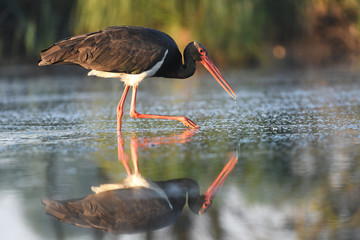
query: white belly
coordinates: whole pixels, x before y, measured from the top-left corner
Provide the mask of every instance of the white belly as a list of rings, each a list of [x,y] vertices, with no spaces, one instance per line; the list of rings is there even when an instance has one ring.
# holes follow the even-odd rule
[[[133,86],[137,86],[143,79],[152,77],[160,68],[162,65],[168,52],[168,50],[167,49],[162,59],[157,63],[150,69],[139,74],[128,74],[124,73],[108,72],[103,71],[91,70],[88,74],[88,76],[96,76],[106,78],[120,78],[120,81],[124,82],[126,85]]]

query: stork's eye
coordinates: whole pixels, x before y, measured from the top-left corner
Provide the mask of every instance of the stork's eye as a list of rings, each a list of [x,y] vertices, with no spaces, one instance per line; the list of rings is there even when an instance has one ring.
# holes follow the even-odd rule
[[[205,209],[207,209],[210,205],[210,201],[205,201],[203,204],[202,208]]]
[[[205,55],[206,53],[204,49],[200,48],[199,47],[198,51],[201,55]]]

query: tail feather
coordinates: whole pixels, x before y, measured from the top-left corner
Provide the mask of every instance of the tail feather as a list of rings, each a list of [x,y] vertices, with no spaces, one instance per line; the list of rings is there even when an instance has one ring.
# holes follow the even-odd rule
[[[48,214],[52,215],[61,221],[63,221],[67,223],[76,225],[81,226],[87,226],[89,225],[82,221],[80,216],[81,216],[83,211],[79,205],[78,208],[76,202],[71,203],[71,202],[62,201],[42,200],[43,204],[47,207],[45,209]]]
[[[56,64],[72,63],[76,64],[79,52],[78,46],[80,42],[84,46],[83,42],[87,37],[91,35],[92,34],[82,34],[84,35],[80,35],[73,37],[65,39],[52,45],[46,49],[42,50],[40,54],[41,55],[41,59],[38,63],[39,66],[42,66]]]
[[[49,48],[41,52],[41,59],[38,63],[39,66],[42,66],[54,64],[62,62],[63,58],[66,53],[67,49],[66,48],[64,49],[60,48],[58,45],[54,45]]]

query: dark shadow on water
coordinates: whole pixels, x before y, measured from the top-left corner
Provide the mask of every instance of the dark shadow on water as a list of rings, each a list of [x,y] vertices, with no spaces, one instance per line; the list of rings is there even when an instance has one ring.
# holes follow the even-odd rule
[[[238,160],[237,154],[232,153],[228,161],[212,184],[205,193],[200,195],[200,189],[198,184],[195,180],[188,178],[171,179],[164,181],[151,181],[141,176],[138,164],[138,149],[153,147],[157,145],[183,143],[188,142],[195,133],[196,135],[196,130],[186,130],[181,134],[167,137],[145,138],[132,137],[130,145],[131,151],[131,157],[128,156],[124,150],[124,141],[121,135],[118,138],[118,157],[119,163],[122,163],[127,173],[127,177],[121,183],[109,183],[91,187],[91,189],[94,193],[79,199],[63,200],[43,200],[45,207],[47,213],[66,223],[82,227],[92,228],[115,233],[132,233],[147,232],[162,228],[172,224],[178,219],[186,202],[193,213],[201,215],[209,209],[215,196],[227,177],[234,168]],[[61,231],[55,230],[57,236],[61,239]],[[131,169],[129,162],[130,157],[133,164],[133,172]]]

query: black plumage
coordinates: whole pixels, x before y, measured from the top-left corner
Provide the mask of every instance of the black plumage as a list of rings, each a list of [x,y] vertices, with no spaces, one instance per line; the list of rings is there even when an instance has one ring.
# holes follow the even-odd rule
[[[161,60],[167,50],[169,50],[163,66],[159,70],[157,76],[164,77],[176,77],[175,75],[178,71],[177,67],[182,66],[182,56],[175,42],[170,36],[163,32],[148,28],[129,26],[114,26],[95,32],[71,37],[54,44],[41,52],[41,59],[39,66],[55,64],[77,64],[87,69],[109,72],[125,73],[130,74],[139,74],[152,68],[155,64]],[[196,68],[194,68],[190,76],[194,73]],[[170,66],[176,66],[175,68]]]

